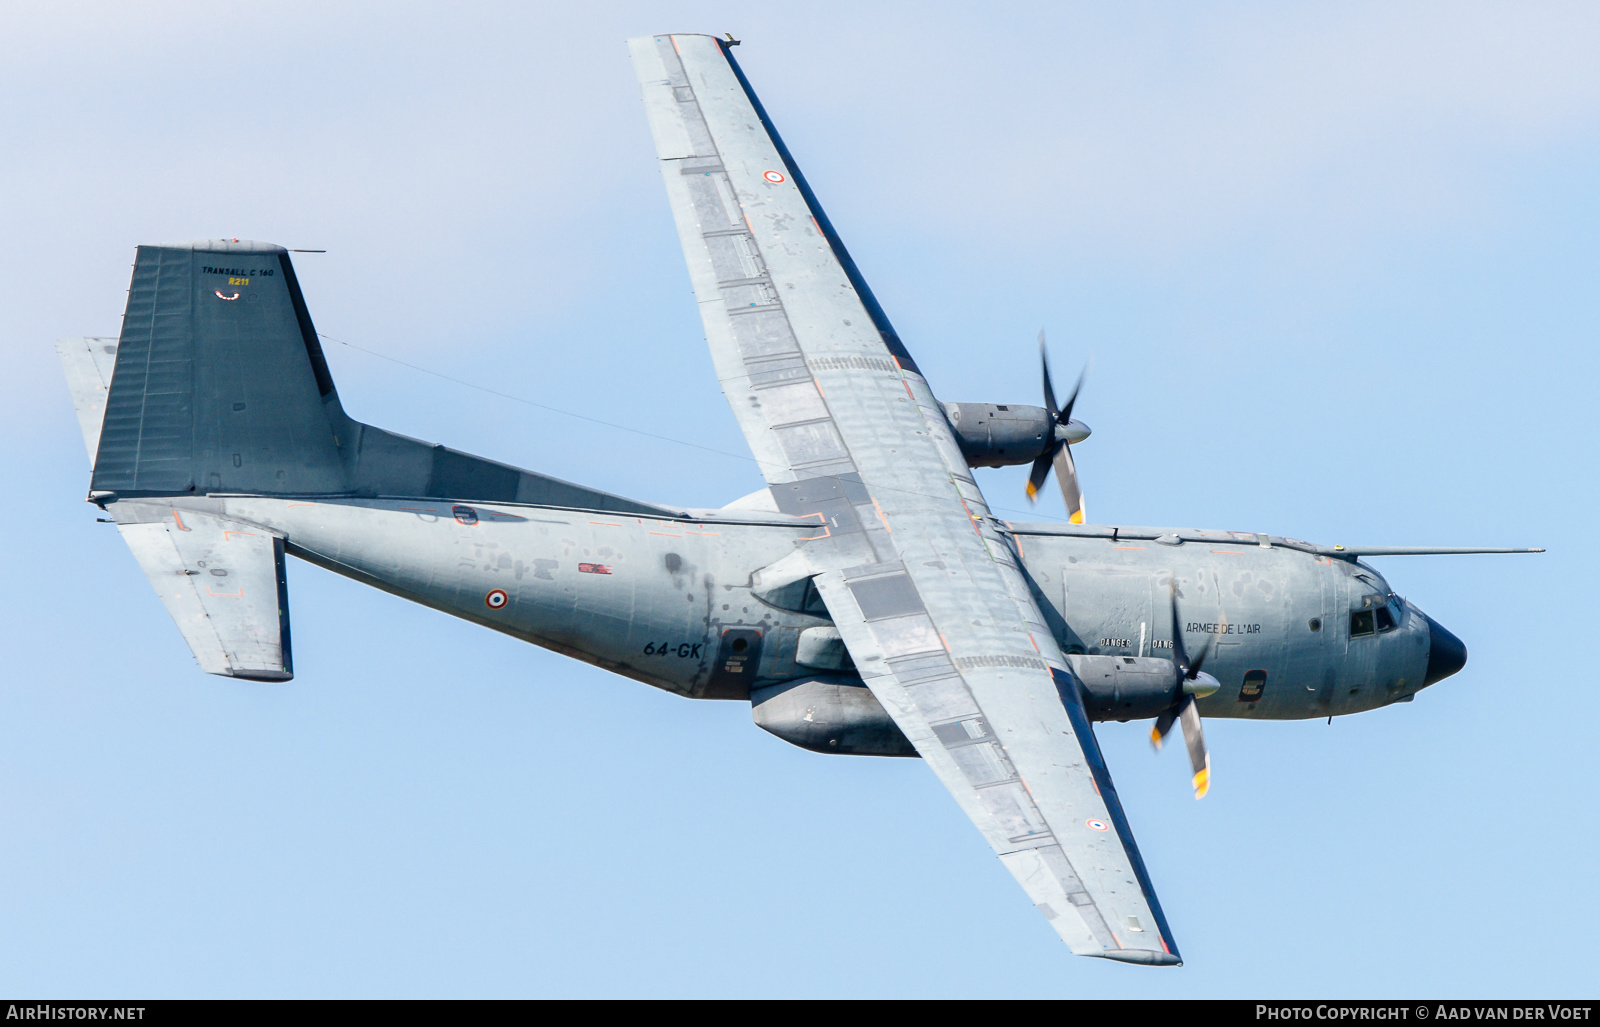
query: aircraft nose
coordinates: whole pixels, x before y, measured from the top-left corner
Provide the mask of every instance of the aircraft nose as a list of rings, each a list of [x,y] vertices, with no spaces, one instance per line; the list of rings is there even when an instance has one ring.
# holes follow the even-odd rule
[[[1459,671],[1466,664],[1467,652],[1463,642],[1456,636],[1430,617],[1424,614],[1430,633],[1430,647],[1423,685],[1430,685]]]

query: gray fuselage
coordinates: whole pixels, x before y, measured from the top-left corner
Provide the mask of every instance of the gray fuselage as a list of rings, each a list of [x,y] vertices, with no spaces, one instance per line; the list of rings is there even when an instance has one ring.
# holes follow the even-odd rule
[[[409,599],[687,697],[747,699],[751,690],[818,673],[795,660],[801,631],[830,625],[822,608],[768,602],[752,591],[752,574],[784,558],[814,525],[787,522],[779,515],[721,509],[682,519],[639,517],[536,506],[413,500],[234,498],[177,501],[260,525],[284,536],[291,554]],[[1069,653],[1163,658],[1171,656],[1169,581],[1174,575],[1186,646],[1192,655],[1209,646],[1205,667],[1223,686],[1199,704],[1205,716],[1301,719],[1359,712],[1406,699],[1425,685],[1430,653],[1429,621],[1419,610],[1394,596],[1382,576],[1364,563],[1317,554],[1307,543],[1247,533],[1018,524],[1007,528],[1062,648]]]

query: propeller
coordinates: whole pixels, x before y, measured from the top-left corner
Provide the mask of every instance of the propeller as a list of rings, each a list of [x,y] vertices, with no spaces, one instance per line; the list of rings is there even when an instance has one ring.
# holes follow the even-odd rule
[[[1071,419],[1072,410],[1084,379],[1084,371],[1080,374],[1064,406],[1058,409],[1047,359],[1044,330],[1040,329],[1039,340],[1045,405],[1052,422],[1052,436],[1043,451],[1033,462],[1026,490],[1030,502],[1036,502],[1038,494],[1053,466],[1071,523],[1084,524],[1084,503],[1069,445],[1085,440],[1091,431],[1084,423]]]
[[[1214,693],[1221,685],[1215,678],[1201,671],[1210,646],[1209,639],[1191,663],[1186,650],[1178,614],[1176,575],[1170,580],[1170,600],[1174,673],[1174,696],[1172,704],[1158,716],[1151,733],[1152,744],[1158,751],[1175,722],[1180,722],[1191,764],[1196,800],[1203,798],[1209,790],[1210,759],[1204,739],[1196,699]]]

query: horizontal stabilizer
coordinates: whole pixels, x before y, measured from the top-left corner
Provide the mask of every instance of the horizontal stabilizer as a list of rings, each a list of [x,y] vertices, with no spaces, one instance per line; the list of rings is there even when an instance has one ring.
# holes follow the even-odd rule
[[[293,678],[283,539],[252,525],[171,505],[125,501],[110,506],[120,531],[205,673],[258,680],[285,681]]]
[[[97,453],[102,424],[118,343],[117,338],[63,338],[55,341],[64,369],[91,463]]]

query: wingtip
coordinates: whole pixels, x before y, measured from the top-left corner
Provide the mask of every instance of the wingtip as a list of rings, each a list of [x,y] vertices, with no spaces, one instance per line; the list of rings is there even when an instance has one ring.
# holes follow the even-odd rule
[[[1116,949],[1101,952],[1083,953],[1094,957],[1143,965],[1174,966],[1183,965],[1180,957],[1173,953],[1146,949]]]

